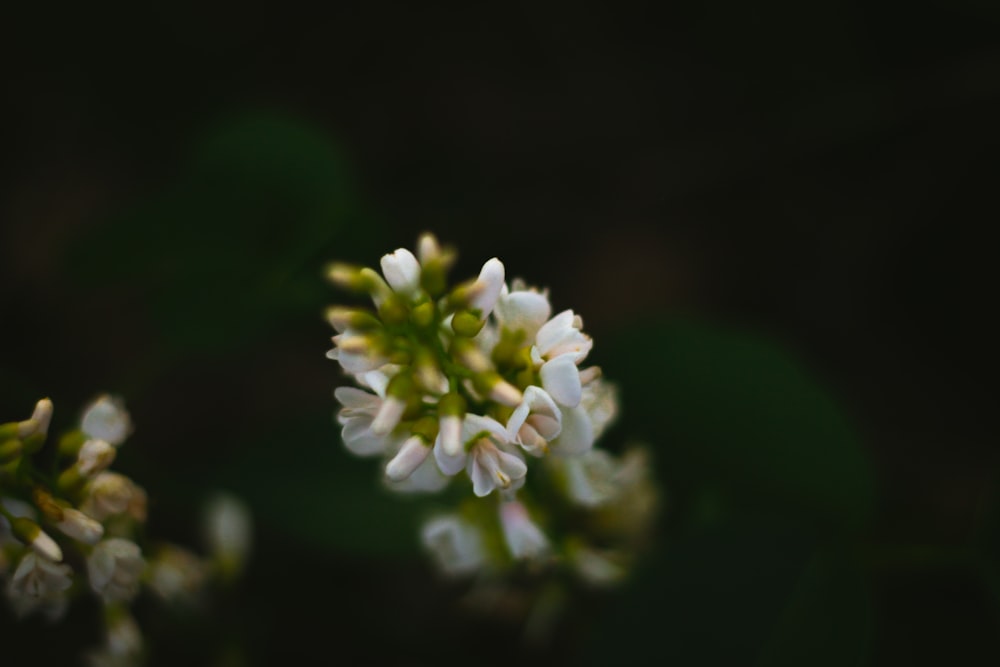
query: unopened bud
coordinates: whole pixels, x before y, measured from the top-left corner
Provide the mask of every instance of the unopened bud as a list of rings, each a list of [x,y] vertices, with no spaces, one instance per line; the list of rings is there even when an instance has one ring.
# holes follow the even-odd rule
[[[473,380],[476,390],[503,405],[514,407],[521,403],[523,397],[522,392],[506,381],[495,372],[484,372],[476,375]]]
[[[60,562],[63,557],[62,551],[52,538],[43,531],[38,524],[31,520],[23,517],[12,519],[11,526],[12,532],[21,542],[30,547],[41,556],[53,562]]]
[[[53,523],[61,532],[72,538],[91,545],[96,544],[103,537],[104,529],[100,523],[78,510],[70,507],[64,507],[62,511],[62,520]]]
[[[413,435],[405,441],[400,450],[388,463],[386,467],[386,475],[392,481],[397,482],[407,479],[424,461],[432,449],[421,435]]]
[[[381,324],[375,316],[364,310],[335,306],[327,309],[325,314],[328,321],[331,325],[338,333],[342,333],[348,329],[356,331],[367,331],[380,328]]]
[[[455,338],[452,342],[450,351],[451,356],[467,368],[475,372],[483,372],[490,371],[492,368],[490,361],[474,342],[466,338]]]
[[[436,394],[441,392],[447,388],[447,380],[442,374],[438,367],[434,354],[428,349],[424,347],[418,347],[414,354],[414,371],[417,384],[423,389],[428,392]]]
[[[23,442],[19,439],[10,439],[0,443],[0,465],[4,465],[16,461],[22,456],[23,450]]]
[[[77,468],[81,476],[91,477],[103,471],[109,467],[116,457],[116,449],[106,441],[92,439],[86,441],[81,447],[78,454]]]
[[[477,335],[483,328],[485,321],[469,310],[462,310],[455,313],[452,319],[452,328],[457,335],[471,338]]]

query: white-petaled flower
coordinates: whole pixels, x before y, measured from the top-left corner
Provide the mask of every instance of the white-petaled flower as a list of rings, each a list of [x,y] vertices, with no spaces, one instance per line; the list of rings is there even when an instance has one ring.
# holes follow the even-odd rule
[[[410,298],[416,293],[420,286],[421,267],[415,256],[408,250],[401,248],[392,253],[384,255],[381,259],[381,268],[387,281],[394,291]]]
[[[25,517],[16,517],[9,523],[11,534],[19,541],[30,548],[39,555],[53,562],[60,562],[63,558],[62,550],[56,542],[46,533],[40,527],[33,519]]]
[[[343,426],[342,439],[348,450],[359,456],[374,456],[384,454],[392,445],[395,439],[390,435],[373,433],[371,426],[376,416],[382,408],[384,402],[381,397],[352,387],[338,387],[333,394],[342,406],[337,416],[338,422]]]
[[[542,556],[549,552],[550,548],[549,541],[541,530],[531,519],[525,506],[517,500],[501,503],[500,510],[500,522],[505,541],[512,556],[516,559],[534,559]]]
[[[129,601],[138,593],[141,575],[146,566],[139,546],[132,541],[121,538],[111,538],[99,542],[94,548],[87,560],[88,572],[91,588],[107,603]]]
[[[462,424],[462,435],[463,449],[459,454],[452,456],[445,451],[440,432],[435,443],[433,452],[441,472],[453,476],[464,468],[472,481],[474,493],[481,497],[487,495],[496,488],[515,489],[522,485],[527,471],[524,461],[515,454],[507,451],[504,447],[509,441],[506,429],[494,419],[467,412]]]
[[[491,258],[483,266],[477,279],[465,289],[464,296],[470,309],[477,311],[481,319],[485,319],[493,310],[496,303],[504,286],[505,270],[503,263],[498,258]]]
[[[618,417],[618,397],[617,388],[613,384],[596,379],[584,385],[582,393],[581,406],[588,416],[591,422],[593,434],[595,439],[599,438],[610,424]]]
[[[553,458],[551,464],[562,470],[565,481],[565,491],[570,500],[579,505],[590,507],[603,505],[615,497],[619,490],[617,478],[620,472],[620,464],[606,451],[599,449],[593,449],[580,456]]]
[[[72,538],[91,545],[96,544],[104,534],[104,528],[100,523],[75,508],[66,507],[59,510],[63,518],[53,523],[61,532]]]
[[[332,338],[335,347],[326,353],[328,358],[338,361],[347,373],[357,374],[375,370],[388,363],[388,359],[384,355],[378,338],[370,332],[356,330],[348,328]]]
[[[626,575],[626,569],[613,560],[614,553],[603,552],[581,545],[576,545],[568,551],[570,562],[578,575],[584,582],[596,588],[605,588],[614,586],[622,582]]]
[[[117,610],[108,622],[106,640],[105,644],[102,648],[88,652],[86,658],[88,667],[137,667],[142,664],[143,644],[143,638],[140,628],[132,616],[126,612]]]
[[[593,446],[595,439],[593,423],[587,412],[581,405],[572,408],[564,407],[561,411],[562,421],[560,435],[549,443],[549,451],[559,456],[578,456],[590,450]]]
[[[562,417],[560,410],[548,393],[536,386],[530,386],[525,389],[522,402],[516,407],[508,421],[506,428],[509,440],[518,444],[526,451],[537,457],[546,454],[548,442],[556,438],[561,431]]]
[[[193,603],[203,587],[208,575],[208,570],[206,562],[188,550],[168,543],[159,549],[155,556],[151,559],[148,571],[148,582],[151,589],[166,602]]]
[[[226,574],[236,574],[242,569],[251,548],[253,526],[250,511],[244,502],[230,494],[220,493],[210,500],[204,511],[204,532],[209,551]]]
[[[9,580],[6,591],[8,599],[17,615],[21,617],[40,611],[50,620],[56,620],[64,614],[67,607],[66,591],[72,584],[72,570],[68,565],[55,563],[30,552],[24,555]]]
[[[430,553],[438,568],[445,574],[451,576],[463,576],[471,574],[482,568],[486,561],[486,555],[481,534],[477,527],[456,515],[442,515],[434,518],[425,523],[421,530],[421,540],[424,546]]]
[[[386,487],[392,491],[400,493],[434,493],[440,491],[449,483],[450,479],[441,472],[432,456],[426,456],[413,472],[406,477],[398,481],[393,481],[387,477],[385,481]],[[431,449],[429,446],[425,446],[429,453]]]
[[[494,313],[500,326],[512,332],[523,331],[526,341],[532,341],[542,326],[549,318],[551,314],[551,306],[547,294],[527,289],[515,282],[511,290],[504,285],[495,306]]]
[[[84,513],[100,521],[110,517],[128,513],[138,520],[144,520],[143,513],[137,507],[135,512],[131,511],[137,504],[145,505],[145,494],[131,479],[118,473],[105,471],[97,474],[87,487],[87,495],[81,507]]]
[[[532,361],[538,366],[543,388],[560,404],[569,407],[578,406],[582,396],[582,384],[577,366],[587,355],[592,346],[591,338],[581,332],[582,320],[569,309],[560,313],[541,326],[535,338],[535,342],[530,351]]]
[[[116,448],[106,441],[98,439],[87,439],[80,448],[77,461],[77,468],[80,474],[85,477],[90,477],[103,471],[109,467],[116,457]]]
[[[29,419],[19,422],[17,430],[17,437],[23,439],[39,434],[43,436],[47,434],[53,411],[53,405],[51,399],[45,398],[37,402]]]
[[[121,400],[105,394],[100,396],[84,410],[81,422],[81,429],[88,438],[105,441],[114,446],[120,446],[131,433],[132,427],[130,416]]]

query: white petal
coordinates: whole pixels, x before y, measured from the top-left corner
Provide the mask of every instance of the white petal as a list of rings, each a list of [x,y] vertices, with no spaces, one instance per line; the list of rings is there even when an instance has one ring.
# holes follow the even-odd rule
[[[570,355],[563,355],[546,362],[540,370],[540,375],[543,386],[550,396],[561,404],[573,408],[579,404],[582,396],[582,387],[579,376],[579,370]]]
[[[467,443],[476,436],[486,432],[491,439],[498,443],[505,443],[510,441],[506,429],[501,424],[491,417],[484,416],[471,413],[467,413],[463,421],[462,428],[462,438],[463,444]]]
[[[346,448],[357,456],[372,456],[384,453],[388,447],[390,441],[387,437],[374,434],[370,431],[370,421],[359,419],[348,421],[342,431],[342,439]]]
[[[113,445],[118,446],[127,438],[132,428],[129,414],[120,400],[113,398],[108,395],[102,395],[85,409],[81,422],[81,428],[88,437],[105,441]]]
[[[463,453],[462,430],[462,418],[458,416],[442,416],[439,421],[439,438],[445,454],[452,457],[458,456]]]
[[[399,482],[386,481],[388,488],[396,492],[405,493],[435,493],[443,489],[449,482],[449,478],[439,470],[433,457],[427,456],[414,472],[405,479]]]
[[[516,455],[506,452],[498,450],[497,454],[499,461],[499,467],[511,481],[523,479],[526,475],[527,467],[524,461]]]
[[[477,528],[455,515],[446,515],[434,518],[425,524],[421,530],[421,540],[426,548],[430,551],[438,567],[447,574],[455,576],[470,574],[481,567],[485,559],[481,536]]]
[[[544,355],[563,338],[571,331],[574,314],[572,310],[565,310],[560,313],[541,326],[536,336],[536,344],[540,352]]]
[[[334,391],[334,396],[339,403],[347,409],[369,411],[373,414],[376,412],[381,404],[381,399],[377,396],[359,389],[352,387],[337,387]]]
[[[384,435],[390,433],[398,424],[406,408],[406,403],[398,398],[391,396],[383,401],[370,427],[372,432],[377,435]]]
[[[533,340],[540,328],[548,319],[551,313],[551,306],[547,297],[540,293],[529,291],[516,291],[501,295],[496,304],[495,313],[502,326],[512,331],[525,331],[528,341]]]
[[[488,495],[496,486],[498,481],[485,466],[481,464],[478,456],[471,456],[468,466],[468,473],[473,485],[473,489],[476,496],[481,497]]]
[[[485,318],[492,311],[504,285],[505,275],[504,265],[498,258],[491,258],[484,265],[472,288],[473,295],[471,299],[470,308],[481,310],[481,317]]]
[[[395,292],[410,296],[419,288],[421,269],[416,257],[408,250],[401,248],[392,253],[381,257],[381,267],[387,281]]]
[[[467,454],[464,450],[460,448],[459,453],[451,455],[446,452],[443,447],[441,434],[439,431],[433,450],[435,460],[440,470],[446,475],[452,476],[456,474],[466,467]]]
[[[522,503],[515,501],[502,504],[500,510],[502,530],[510,552],[515,559],[530,558],[538,557],[546,553],[550,547],[549,542],[541,530],[531,519]]]
[[[407,478],[424,462],[431,450],[418,435],[408,438],[398,452],[388,463],[386,467],[386,475],[391,481],[398,482]]]
[[[562,411],[562,430],[559,436],[550,443],[550,451],[561,456],[572,456],[581,454],[591,449],[594,442],[594,436],[592,424],[585,411],[580,406],[573,408],[567,408]]]

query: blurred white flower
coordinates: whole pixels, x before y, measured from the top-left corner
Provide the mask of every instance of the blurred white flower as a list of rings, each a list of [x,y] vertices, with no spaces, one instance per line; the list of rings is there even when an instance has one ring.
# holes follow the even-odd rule
[[[191,603],[195,601],[208,576],[208,569],[205,561],[186,549],[168,543],[160,548],[150,562],[147,575],[149,585],[153,592],[168,602]]]
[[[204,532],[210,554],[227,575],[234,575],[241,571],[250,551],[253,529],[250,510],[243,501],[230,494],[219,493],[207,503],[204,512]]]
[[[143,644],[143,638],[140,628],[132,616],[126,612],[117,609],[116,612],[108,621],[105,644],[102,648],[89,652],[86,656],[88,667],[137,667],[142,664]]]
[[[145,512],[145,492],[130,479],[122,474],[106,471],[97,474],[87,487],[87,494],[81,507],[84,513],[100,521],[104,520],[110,517],[128,513],[138,520],[143,520]]]
[[[421,542],[430,553],[438,568],[445,574],[453,576],[462,576],[472,574],[484,566],[486,558],[479,529],[472,524],[455,515],[443,515],[430,520],[421,528]]]
[[[68,565],[55,563],[34,553],[28,552],[23,556],[14,573],[9,579],[6,591],[8,599],[17,615],[21,617],[37,612],[41,613],[54,622],[65,613],[68,603],[66,592],[72,584],[72,570]]]
[[[542,531],[531,519],[525,506],[517,501],[510,501],[500,504],[500,522],[505,541],[512,556],[516,559],[536,559],[548,553],[551,548],[548,540]]]
[[[103,471],[109,467],[116,457],[116,449],[108,441],[97,439],[87,439],[80,448],[77,461],[77,468],[80,474],[85,477],[90,477]]]
[[[96,545],[87,560],[88,572],[91,588],[102,597],[105,602],[128,602],[138,593],[141,575],[145,567],[139,546],[132,541],[121,538],[111,538],[100,542]]]
[[[77,509],[70,507],[60,508],[61,518],[53,524],[66,535],[72,538],[91,545],[96,544],[104,534],[104,527],[97,521]]]
[[[508,437],[511,441],[521,445],[524,450],[536,456],[541,456],[546,453],[548,442],[559,436],[562,426],[562,416],[560,410],[548,393],[539,387],[530,386],[525,389],[522,402],[516,407],[508,421],[506,428]]]
[[[384,454],[392,445],[395,439],[389,434],[375,434],[371,428],[376,417],[382,410],[384,401],[382,397],[351,387],[338,387],[333,393],[342,406],[337,416],[338,422],[343,426],[342,439],[348,450],[359,456],[374,456]]]
[[[88,438],[105,441],[113,446],[120,446],[130,434],[132,430],[131,418],[124,405],[120,399],[105,394],[100,396],[85,409],[81,421],[81,429]]]
[[[540,328],[549,318],[551,314],[551,305],[546,294],[524,288],[515,281],[510,290],[504,285],[495,307],[494,313],[501,328],[514,332],[523,332],[525,341],[533,341]]]

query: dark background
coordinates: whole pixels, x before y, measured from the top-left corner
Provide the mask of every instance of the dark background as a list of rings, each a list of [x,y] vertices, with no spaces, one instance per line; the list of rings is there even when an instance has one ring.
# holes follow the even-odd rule
[[[1000,657],[1000,524],[995,409],[994,249],[978,230],[996,223],[996,157],[1000,142],[1000,5],[964,0],[895,9],[869,3],[679,3],[652,14],[625,8],[546,8],[527,3],[445,10],[368,3],[331,17],[164,7],[127,16],[18,16],[3,26],[3,122],[0,191],[1,418],[22,418],[40,395],[55,399],[57,427],[71,427],[76,410],[100,390],[121,393],[131,406],[137,430],[118,460],[153,497],[150,531],[195,547],[198,505],[221,486],[247,497],[257,517],[257,544],[246,578],[200,615],[171,614],[144,597],[135,606],[157,664],[279,664],[293,659],[352,664],[537,664],[561,658],[600,664],[996,664]],[[627,590],[610,596],[583,592],[544,645],[522,646],[518,618],[473,614],[458,604],[464,586],[440,584],[416,546],[416,524],[426,506],[380,494],[375,463],[348,457],[331,422],[338,366],[322,357],[330,342],[321,308],[341,298],[320,277],[331,258],[375,264],[382,253],[411,244],[427,229],[462,251],[455,277],[471,276],[490,255],[503,259],[510,274],[550,288],[555,307],[579,311],[596,343],[593,357],[622,388],[624,415],[604,446],[649,442],[667,501],[652,549]],[[5,654],[55,665],[98,641],[93,602],[75,606],[62,630],[0,616]]]

